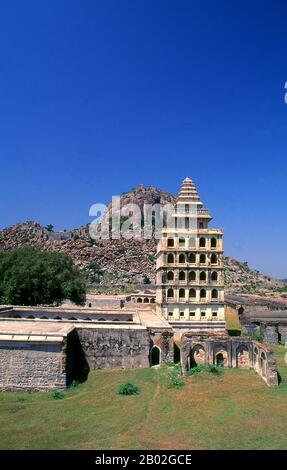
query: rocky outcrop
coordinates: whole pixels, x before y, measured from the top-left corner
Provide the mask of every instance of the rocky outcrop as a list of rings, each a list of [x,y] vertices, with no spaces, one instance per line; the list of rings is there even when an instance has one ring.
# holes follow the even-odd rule
[[[130,191],[123,193],[120,197],[121,206],[130,204],[134,204],[138,205],[143,213],[143,208],[144,204],[160,204],[164,205],[168,203],[175,204],[176,200],[175,196],[167,192],[158,189],[154,187],[145,187],[142,183]],[[108,211],[111,212],[111,203],[108,206]]]
[[[68,253],[79,268],[88,268],[91,264],[98,267],[100,271],[117,274],[118,278],[125,276],[132,281],[141,281],[145,276],[154,282],[155,274],[155,254],[157,241],[153,238],[148,240],[142,239],[132,239],[128,240],[124,238],[117,240],[92,240],[89,235],[88,227],[80,227],[70,231],[52,232],[35,221],[29,221],[24,223],[20,223],[0,231],[0,250],[10,250],[26,246],[32,246],[44,251],[56,251]],[[253,293],[259,290],[278,288],[283,282],[271,278],[249,268],[246,263],[241,263],[229,257],[224,257],[225,282],[227,287],[237,292]],[[160,204],[174,203],[176,198],[171,194],[152,187],[146,187],[140,185],[130,191],[122,194],[121,199],[121,205],[132,203],[136,204],[143,208],[144,203],[153,204],[162,203]],[[110,204],[108,210],[112,209]]]

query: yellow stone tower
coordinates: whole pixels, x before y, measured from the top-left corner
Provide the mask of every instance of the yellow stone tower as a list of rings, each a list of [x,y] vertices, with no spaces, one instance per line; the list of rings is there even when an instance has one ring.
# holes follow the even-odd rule
[[[157,252],[156,305],[157,313],[163,316],[175,329],[199,332],[223,332],[225,328],[223,264],[222,230],[209,228],[208,225],[212,218],[207,210],[203,206],[194,184],[190,178],[184,178],[177,200],[174,212],[169,218],[162,231],[162,236],[159,242]]]

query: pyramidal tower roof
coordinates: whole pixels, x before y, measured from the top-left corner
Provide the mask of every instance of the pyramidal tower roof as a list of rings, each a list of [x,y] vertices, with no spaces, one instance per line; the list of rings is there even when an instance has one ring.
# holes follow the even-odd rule
[[[201,219],[205,219],[208,221],[213,220],[207,209],[203,209],[203,204],[198,193],[196,188],[193,182],[190,178],[186,177],[183,181],[177,198],[176,206],[178,214],[186,214],[186,208],[183,207],[187,205],[189,206],[189,212],[195,214],[197,218]]]
[[[178,195],[177,202],[180,203],[194,203],[202,206],[202,203],[199,196],[196,188],[193,182],[190,178],[186,177],[183,181]]]

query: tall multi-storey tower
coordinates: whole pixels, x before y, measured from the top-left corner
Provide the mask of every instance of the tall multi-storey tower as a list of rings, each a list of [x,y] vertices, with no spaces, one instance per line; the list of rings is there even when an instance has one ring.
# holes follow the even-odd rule
[[[222,230],[208,228],[208,224],[212,219],[207,209],[203,209],[203,205],[191,179],[186,178],[183,182],[178,196],[174,212],[163,228],[157,251],[157,281],[156,302],[157,312],[163,316],[174,328],[185,330],[223,332],[225,328],[224,305],[224,296]]]

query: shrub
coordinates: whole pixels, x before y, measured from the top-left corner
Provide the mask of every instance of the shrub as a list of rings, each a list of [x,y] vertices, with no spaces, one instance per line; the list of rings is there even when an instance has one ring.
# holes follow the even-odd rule
[[[137,395],[139,394],[139,390],[137,386],[130,382],[126,382],[128,383],[121,384],[118,386],[117,393],[120,395]]]
[[[194,367],[193,367],[188,371],[188,375],[191,376],[197,373],[204,372],[206,372],[219,375],[221,372],[223,367],[212,364],[207,364],[209,365],[198,365]]]
[[[175,365],[173,365],[172,371],[168,376],[168,380],[169,382],[168,387],[171,388],[180,388],[185,385],[185,383],[181,376],[182,376],[182,371],[180,363]]]
[[[52,233],[53,231],[54,233],[54,225],[50,224],[49,224],[45,227],[47,231]]]
[[[118,255],[122,255],[126,253],[127,249],[128,248],[123,247],[121,248],[118,249],[118,251],[117,249],[115,253]]]
[[[241,336],[241,330],[235,329],[228,329],[227,331],[230,337],[231,336]]]
[[[73,389],[77,387],[79,385],[79,381],[75,380],[74,381],[73,380],[69,386],[69,389]]]
[[[259,331],[255,331],[253,332],[245,333],[244,336],[251,338],[251,339],[259,342],[263,342],[263,336]]]
[[[55,390],[55,391],[51,393],[51,397],[56,400],[64,399],[65,397],[64,393],[60,391]]]
[[[185,384],[184,380],[181,377],[172,375],[169,378],[169,383],[168,387],[171,388],[180,388],[184,386]]]

